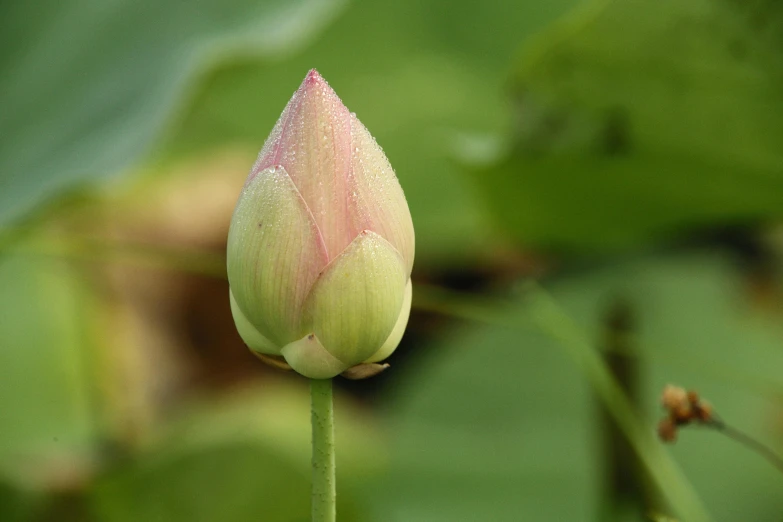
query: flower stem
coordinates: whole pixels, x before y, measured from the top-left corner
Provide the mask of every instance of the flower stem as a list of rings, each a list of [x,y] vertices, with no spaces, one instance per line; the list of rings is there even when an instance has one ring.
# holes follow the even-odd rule
[[[311,413],[312,435],[312,522],[335,522],[336,517],[335,447],[334,440],[334,423],[332,389],[332,379],[311,379]]]
[[[763,457],[780,471],[783,472],[783,459],[770,448],[747,434],[728,425],[724,422],[716,419],[706,424],[708,425]]]

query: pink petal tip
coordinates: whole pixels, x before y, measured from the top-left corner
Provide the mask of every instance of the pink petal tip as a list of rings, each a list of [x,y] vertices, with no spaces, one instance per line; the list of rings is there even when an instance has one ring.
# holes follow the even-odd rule
[[[326,83],[322,76],[318,72],[317,70],[313,68],[307,74],[303,83],[307,86],[315,86]]]

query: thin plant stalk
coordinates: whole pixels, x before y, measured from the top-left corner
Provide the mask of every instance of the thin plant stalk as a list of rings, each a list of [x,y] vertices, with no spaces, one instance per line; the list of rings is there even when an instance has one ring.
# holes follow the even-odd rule
[[[726,424],[725,422],[716,419],[706,424],[748,448],[763,457],[780,471],[783,472],[783,459],[775,452],[770,448],[752,437],[741,431]]]
[[[652,478],[681,517],[689,522],[711,522],[712,518],[692,486],[642,422],[633,406],[615,377],[607,367],[599,352],[595,350],[579,327],[547,292],[534,283],[529,286],[531,311],[534,320],[544,332],[559,342],[584,373],[635,451]]]
[[[311,379],[311,413],[312,435],[312,522],[335,522],[336,518],[335,446],[334,439],[334,418],[332,386],[332,379]]]

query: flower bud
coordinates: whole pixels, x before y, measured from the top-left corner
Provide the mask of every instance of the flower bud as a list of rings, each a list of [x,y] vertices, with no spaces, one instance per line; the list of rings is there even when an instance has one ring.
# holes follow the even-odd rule
[[[343,104],[321,76],[312,69],[289,102],[262,149],[250,173],[235,208],[228,237],[227,262],[231,308],[239,334],[251,350],[264,355],[281,357],[297,372],[311,378],[330,378],[358,364],[382,361],[394,351],[406,327],[411,305],[411,272],[414,255],[414,231],[405,196],[384,153],[360,121]]]

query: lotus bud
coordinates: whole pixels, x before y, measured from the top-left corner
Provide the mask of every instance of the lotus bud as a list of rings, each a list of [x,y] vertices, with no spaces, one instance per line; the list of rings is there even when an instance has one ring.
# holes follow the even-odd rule
[[[405,196],[383,151],[357,117],[347,109],[319,73],[311,70],[284,110],[263,147],[244,185],[233,215],[228,238],[227,261],[231,308],[238,331],[247,346],[263,359],[273,359],[307,377],[317,379],[331,378],[360,364],[382,362],[396,349],[407,324],[411,303],[411,272],[414,256],[414,231]]]

